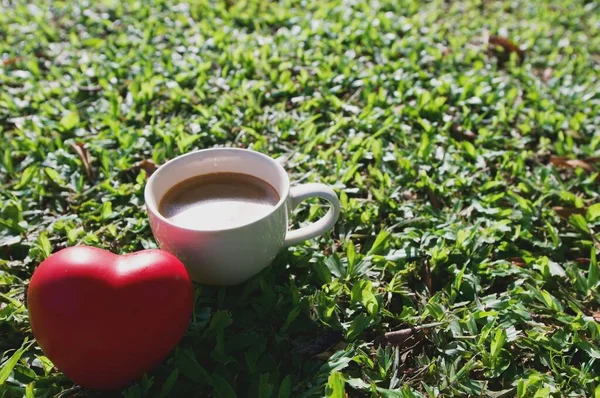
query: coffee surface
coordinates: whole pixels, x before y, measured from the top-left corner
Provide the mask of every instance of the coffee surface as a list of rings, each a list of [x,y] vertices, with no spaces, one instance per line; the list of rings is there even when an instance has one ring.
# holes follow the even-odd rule
[[[204,230],[226,229],[241,226],[257,220],[268,214],[279,201],[278,193],[270,184],[256,177],[239,173],[213,173],[190,178],[179,183],[170,189],[163,197],[159,205],[159,212],[173,223],[186,228]]]

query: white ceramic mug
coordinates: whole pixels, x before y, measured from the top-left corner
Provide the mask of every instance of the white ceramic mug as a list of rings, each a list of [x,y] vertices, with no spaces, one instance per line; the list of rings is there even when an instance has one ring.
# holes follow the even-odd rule
[[[334,191],[326,185],[313,183],[291,187],[287,173],[277,161],[261,153],[245,149],[217,148],[189,153],[170,160],[159,168],[149,179],[145,188],[145,200],[153,234],[160,247],[176,255],[183,263],[194,281],[209,285],[235,285],[245,281],[270,264],[280,249],[315,237],[331,229],[337,220],[340,212],[340,204]],[[267,215],[253,222],[232,228],[203,230],[182,227],[164,217],[158,211],[160,200],[175,185],[189,178],[206,174],[227,172],[247,174],[268,182],[278,193],[280,200]],[[288,230],[288,218],[292,210],[302,201],[313,196],[329,201],[330,207],[325,216],[310,225],[294,230]]]

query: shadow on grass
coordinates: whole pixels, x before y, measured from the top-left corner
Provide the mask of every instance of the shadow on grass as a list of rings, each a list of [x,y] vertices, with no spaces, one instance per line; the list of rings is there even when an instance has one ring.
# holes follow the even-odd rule
[[[342,340],[342,332],[320,326],[311,314],[310,291],[315,292],[320,285],[311,280],[314,276],[307,258],[295,258],[291,252],[282,252],[271,266],[249,281],[239,286],[218,288],[196,285],[196,303],[193,317],[186,335],[169,358],[149,375],[153,380],[152,387],[144,380],[129,388],[125,395],[137,396],[140,391],[142,395],[159,396],[163,390],[168,390],[168,396],[206,396],[213,392],[217,396],[266,396],[269,391],[274,394],[287,391],[304,392],[314,387],[321,388],[323,381],[315,379],[328,354],[327,350]],[[303,265],[291,266],[291,262]]]

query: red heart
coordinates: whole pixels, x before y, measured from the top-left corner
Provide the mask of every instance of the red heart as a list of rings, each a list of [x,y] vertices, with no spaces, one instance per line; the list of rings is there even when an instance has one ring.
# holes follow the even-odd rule
[[[28,289],[28,304],[30,321],[34,336],[47,357],[69,378],[86,388],[105,390],[121,388],[136,380],[166,357],[183,336],[191,315],[193,304],[193,289],[191,281],[183,264],[172,254],[159,250],[147,250],[121,256],[94,247],[78,246],[62,250],[44,260],[35,271]]]

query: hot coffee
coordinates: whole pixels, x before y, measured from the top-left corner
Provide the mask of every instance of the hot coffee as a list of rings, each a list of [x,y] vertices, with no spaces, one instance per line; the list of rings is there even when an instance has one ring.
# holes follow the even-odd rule
[[[163,197],[159,205],[159,212],[166,218],[177,225],[189,229],[208,230],[232,228],[248,224],[269,214],[279,201],[279,196],[276,190],[268,183],[254,176],[238,173],[213,173],[193,177],[179,183],[170,189]]]

